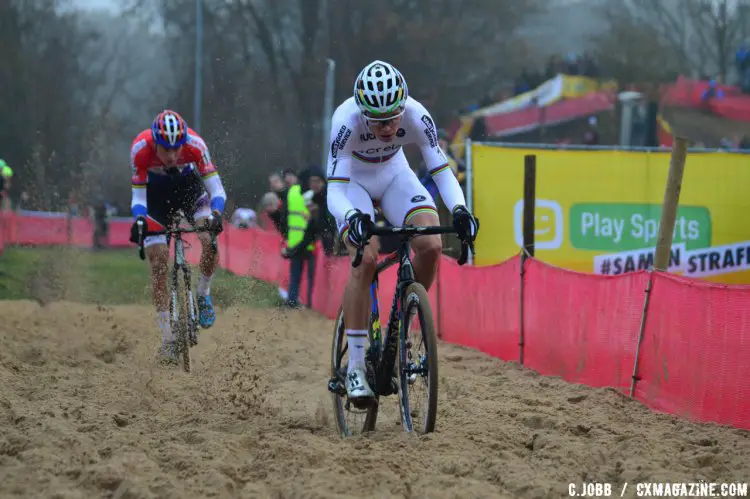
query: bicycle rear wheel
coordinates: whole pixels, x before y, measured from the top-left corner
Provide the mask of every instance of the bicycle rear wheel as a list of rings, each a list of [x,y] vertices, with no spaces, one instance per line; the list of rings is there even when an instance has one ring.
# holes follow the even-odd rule
[[[348,347],[343,316],[343,308],[340,308],[335,322],[332,347],[331,382],[334,386],[331,386],[333,407],[337,428],[342,437],[346,437],[370,431],[374,431],[378,412],[378,406],[377,402],[363,409],[358,409],[348,401],[346,393],[345,380],[347,369],[347,362],[345,358]]]
[[[402,299],[403,319],[400,326],[398,363],[399,373],[399,399],[403,426],[406,432],[429,433],[434,431],[436,419],[438,394],[438,377],[437,342],[431,307],[426,290],[420,283],[412,283],[406,289]],[[412,331],[413,319],[418,319],[419,330]],[[422,351],[413,349],[415,343],[423,346]],[[426,397],[422,404],[417,403],[422,399],[422,391]]]

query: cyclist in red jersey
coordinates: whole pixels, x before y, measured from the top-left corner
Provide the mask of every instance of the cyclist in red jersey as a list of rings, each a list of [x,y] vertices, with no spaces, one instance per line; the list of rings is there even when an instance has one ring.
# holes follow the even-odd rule
[[[157,114],[150,129],[141,132],[134,140],[131,147],[132,189],[131,211],[135,221],[131,229],[131,242],[138,242],[137,222],[148,217],[166,227],[180,209],[191,224],[203,224],[207,219],[217,233],[222,230],[221,216],[224,210],[226,194],[205,142],[195,131],[189,128],[179,114],[169,109]],[[162,333],[162,345],[158,352],[164,360],[172,362],[178,358],[170,325],[167,285],[167,274],[169,254],[166,235],[145,237],[144,245],[151,272],[153,302],[157,311],[159,327]],[[210,328],[216,319],[210,292],[210,287],[219,255],[212,249],[209,233],[198,233],[202,248],[197,296],[199,322],[203,328]]]

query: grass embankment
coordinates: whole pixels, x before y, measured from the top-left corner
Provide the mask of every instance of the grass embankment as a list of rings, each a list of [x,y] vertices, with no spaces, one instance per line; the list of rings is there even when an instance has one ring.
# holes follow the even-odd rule
[[[44,303],[62,300],[107,305],[130,304],[151,304],[148,263],[140,260],[135,250],[106,250],[97,252],[63,247],[45,247],[41,248],[6,248],[0,259],[0,300],[12,300],[31,299]],[[219,268],[212,284],[212,293],[216,306],[224,308],[234,305],[244,305],[256,307],[268,307],[277,305],[280,299],[275,286],[249,277],[235,276]],[[198,269],[193,265],[192,270],[194,290],[197,282]]]

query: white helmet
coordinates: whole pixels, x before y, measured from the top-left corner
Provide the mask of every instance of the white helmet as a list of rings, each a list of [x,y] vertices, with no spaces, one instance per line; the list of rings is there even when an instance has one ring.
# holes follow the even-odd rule
[[[354,98],[361,112],[368,118],[377,119],[384,114],[396,111],[403,113],[408,96],[408,87],[401,73],[393,66],[385,62],[377,60],[367,65],[359,74],[354,84]]]

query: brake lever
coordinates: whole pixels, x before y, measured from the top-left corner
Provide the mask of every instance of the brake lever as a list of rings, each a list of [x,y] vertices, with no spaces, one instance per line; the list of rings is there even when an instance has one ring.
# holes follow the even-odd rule
[[[144,225],[142,220],[137,220],[138,234],[138,240],[139,252],[139,256],[141,260],[145,260],[144,240],[143,233],[143,227]]]
[[[352,262],[352,268],[355,268],[359,266],[361,262],[363,255],[363,247],[358,247],[356,251],[356,253],[355,257]]]
[[[459,258],[457,262],[459,266],[463,265],[467,262],[468,258],[468,252],[469,246],[467,242],[462,241],[461,244],[461,252]]]

